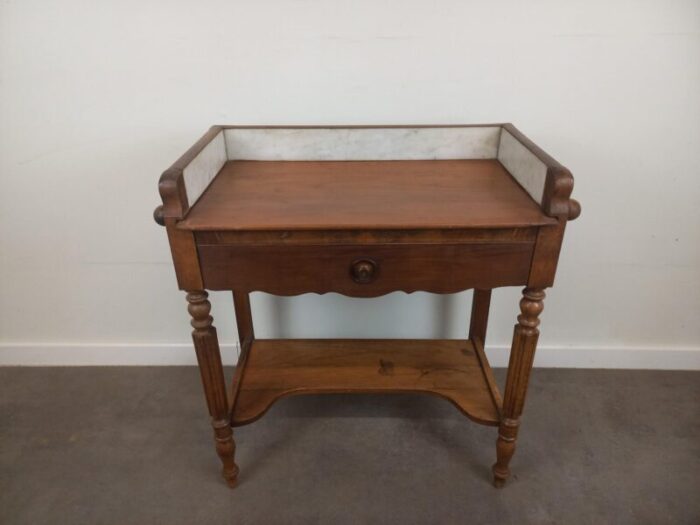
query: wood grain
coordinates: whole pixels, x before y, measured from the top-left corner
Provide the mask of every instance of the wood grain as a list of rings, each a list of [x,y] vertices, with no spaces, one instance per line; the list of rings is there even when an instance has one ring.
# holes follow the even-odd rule
[[[200,245],[198,249],[205,288],[214,290],[262,291],[278,295],[294,295],[311,292],[318,293],[336,292],[355,297],[373,297],[396,291],[425,291],[437,293],[453,293],[473,287],[491,288],[502,286],[526,284],[534,245],[523,243],[498,243],[469,245],[432,244],[424,245],[312,246],[240,246]],[[358,260],[370,259],[377,265],[371,282],[361,283],[352,278],[352,267]]]
[[[203,287],[200,267],[195,238],[192,232],[181,230],[175,227],[175,220],[171,218],[165,218],[164,221],[173,259],[173,263],[178,285],[181,290],[187,290],[200,289]]]
[[[528,286],[532,288],[544,288],[551,287],[554,283],[558,261],[565,230],[567,223],[566,219],[560,217],[557,224],[541,227],[539,229],[533,253],[530,274],[528,278]]]
[[[488,228],[533,226],[553,223],[497,160],[429,160],[425,161],[329,161],[325,162],[297,161],[229,161],[179,225],[188,230],[304,230],[365,229]]]
[[[492,289],[475,289],[473,293],[471,318],[470,320],[469,337],[471,341],[480,340],[482,346],[485,345]]]
[[[516,243],[535,243],[539,227],[522,227],[520,228],[506,228],[432,229],[353,230],[276,230],[232,231],[194,231],[197,244],[202,245],[224,244],[251,245],[274,245],[279,246],[306,245],[389,244],[444,244],[467,243],[471,244]]]
[[[491,393],[492,386],[485,380],[479,359],[470,340],[308,340],[255,340],[250,349],[238,394],[232,413],[232,425],[242,425],[255,421],[280,397],[291,395],[326,393],[394,393],[407,392],[430,393],[446,398],[469,417],[483,424],[496,426],[499,422],[499,409],[493,400],[500,395]]]

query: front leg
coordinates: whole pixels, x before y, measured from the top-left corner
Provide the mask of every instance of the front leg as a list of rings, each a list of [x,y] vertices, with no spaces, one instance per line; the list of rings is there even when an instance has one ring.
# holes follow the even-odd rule
[[[188,310],[192,318],[191,324],[194,328],[192,335],[208,407],[215,436],[216,450],[223,464],[223,476],[227,483],[231,487],[235,486],[239,469],[234,460],[235,444],[231,427],[226,388],[216,330],[212,324],[213,318],[209,315],[211,307],[206,290],[191,291],[187,293]]]
[[[540,322],[538,317],[543,310],[545,294],[543,289],[531,288],[525,288],[520,303],[521,313],[518,317],[518,323],[515,327],[508,368],[502,414],[497,443],[497,461],[493,466],[494,483],[496,487],[502,487],[510,475],[509,463],[514,453],[518,430],[525,399],[530,372],[533,364],[536,346],[539,334],[538,326]]]

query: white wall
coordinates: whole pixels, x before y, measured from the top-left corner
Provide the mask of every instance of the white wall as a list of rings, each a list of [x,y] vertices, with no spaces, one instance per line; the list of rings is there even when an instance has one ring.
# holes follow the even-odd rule
[[[159,202],[156,185],[159,174],[212,124],[401,123],[469,123],[511,121],[573,171],[583,215],[568,229],[556,286],[550,291],[543,318],[539,365],[700,367],[700,1],[649,1],[284,1],[114,2],[25,0],[0,4],[0,363],[193,363],[184,295],[177,291],[164,230],[153,223],[150,213]],[[445,297],[394,294],[371,302],[329,296],[294,299],[254,298],[258,335],[458,337],[465,333],[469,293]],[[503,364],[517,309],[518,289],[496,292],[489,341],[493,361]],[[229,296],[214,294],[214,312],[222,340],[230,345],[236,339]]]

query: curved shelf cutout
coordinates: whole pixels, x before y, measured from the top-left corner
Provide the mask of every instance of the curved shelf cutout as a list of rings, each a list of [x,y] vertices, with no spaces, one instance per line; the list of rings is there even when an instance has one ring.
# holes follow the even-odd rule
[[[235,385],[232,412],[232,426],[241,426],[257,420],[280,398],[293,395],[333,393],[427,393],[447,399],[472,420],[482,424],[497,426],[500,420],[501,399],[481,347],[468,340],[337,340],[312,339],[308,340],[254,340],[242,362],[243,368]]]

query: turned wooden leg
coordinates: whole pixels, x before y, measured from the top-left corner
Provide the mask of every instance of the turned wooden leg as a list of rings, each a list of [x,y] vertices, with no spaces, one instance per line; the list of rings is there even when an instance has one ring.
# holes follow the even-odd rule
[[[477,339],[481,341],[482,346],[484,346],[486,337],[491,296],[491,289],[475,289],[473,293],[473,297],[471,317],[469,333],[469,338],[473,340]]]
[[[250,302],[249,294],[245,292],[234,291],[233,296],[234,306],[240,346],[240,353],[233,377],[232,385],[231,408],[231,423],[235,422],[234,415],[238,396],[250,349],[254,339],[253,323]]]
[[[515,326],[507,375],[502,415],[497,443],[497,460],[493,467],[494,483],[496,487],[503,487],[510,474],[509,463],[513,455],[521,416],[524,404],[530,372],[532,367],[537,342],[539,334],[538,326],[540,322],[538,318],[544,307],[543,301],[545,294],[543,289],[525,288],[520,303],[521,313],[518,317],[518,322]]]
[[[194,328],[192,335],[212,425],[215,437],[216,450],[223,464],[223,476],[230,488],[235,485],[239,469],[234,460],[235,444],[231,427],[226,388],[216,329],[212,326],[213,319],[210,315],[211,306],[209,301],[207,292],[200,290],[187,292],[188,310],[192,318],[191,324]]]

